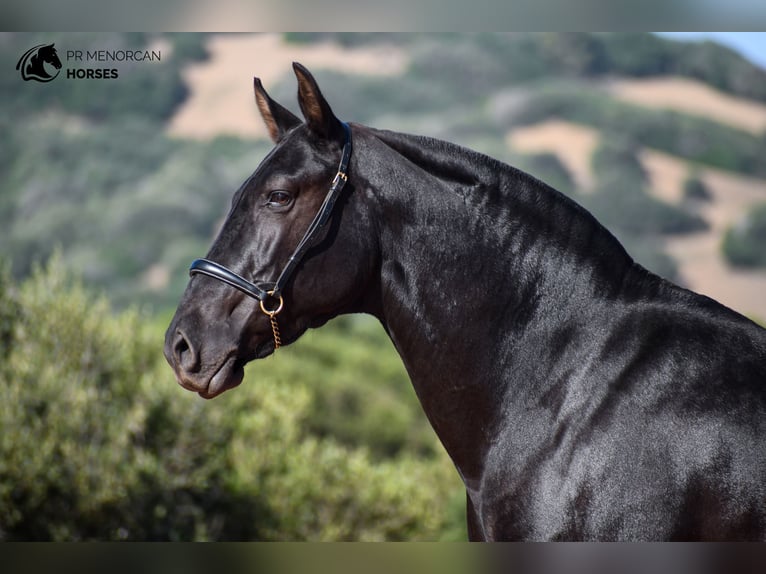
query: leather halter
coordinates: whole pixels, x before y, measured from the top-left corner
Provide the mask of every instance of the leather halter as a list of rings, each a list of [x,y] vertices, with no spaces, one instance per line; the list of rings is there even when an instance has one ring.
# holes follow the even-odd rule
[[[251,282],[220,264],[210,260],[201,258],[192,262],[189,271],[190,276],[197,274],[209,276],[237,289],[260,302],[261,309],[271,319],[274,332],[276,348],[280,346],[279,334],[274,318],[283,308],[282,291],[300,262],[320,231],[330,219],[335,203],[347,181],[347,170],[351,155],[352,145],[350,128],[345,122],[341,122],[345,132],[345,140],[339,166],[330,188],[320,208],[277,279],[275,283],[262,283],[258,284]],[[273,310],[266,310],[265,303],[269,298],[278,300],[278,307]]]

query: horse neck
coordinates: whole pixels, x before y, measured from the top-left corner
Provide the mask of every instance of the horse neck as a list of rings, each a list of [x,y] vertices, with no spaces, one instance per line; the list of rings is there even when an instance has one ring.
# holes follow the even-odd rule
[[[568,313],[577,292],[600,290],[599,296],[610,296],[621,291],[625,275],[634,265],[617,241],[583,209],[532,177],[492,159],[443,142],[373,130],[358,137],[356,165],[375,204],[381,254],[380,297],[375,311],[401,356],[427,416],[470,489],[480,478],[486,453],[495,436],[503,404],[511,394],[523,392],[522,383],[509,377],[509,366],[527,330],[545,316]]]

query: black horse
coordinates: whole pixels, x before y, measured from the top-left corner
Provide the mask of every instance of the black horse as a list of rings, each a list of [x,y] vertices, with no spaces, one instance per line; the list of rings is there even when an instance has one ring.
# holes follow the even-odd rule
[[[341,313],[370,313],[380,320],[402,358],[423,408],[466,485],[469,533],[472,540],[563,540],[766,539],[766,330],[715,301],[671,284],[635,263],[614,236],[582,207],[533,177],[493,159],[443,141],[346,124],[336,118],[308,70],[295,63],[303,122],[270,98],[256,78],[255,99],[276,146],[235,195],[229,215],[207,257],[192,264],[193,276],[166,334],[165,354],[182,386],[209,399],[242,382],[243,366]],[[274,282],[254,284],[241,276]]]

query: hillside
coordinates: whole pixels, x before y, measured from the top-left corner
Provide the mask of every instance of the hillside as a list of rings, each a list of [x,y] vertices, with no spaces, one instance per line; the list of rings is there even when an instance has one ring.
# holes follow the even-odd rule
[[[299,61],[310,68],[343,70],[352,74],[393,76],[402,73],[407,64],[405,53],[392,47],[365,47],[353,50],[345,50],[339,45],[329,42],[304,46],[287,44],[279,34],[264,34],[252,36],[212,36],[206,46],[210,57],[204,62],[190,65],[183,71],[183,77],[190,90],[190,96],[167,123],[167,132],[176,137],[209,138],[224,134],[246,137],[267,138],[263,123],[253,103],[252,85],[247,81],[249,77],[258,76],[266,86],[273,85],[290,71],[292,61]],[[242,54],[255,54],[257,58],[247,58],[244,64]]]
[[[525,169],[578,197],[606,219],[642,262],[664,274],[706,292],[708,273],[688,271],[683,249],[669,246],[683,237],[658,235],[650,226],[620,235],[619,206],[590,167],[597,148],[623,139],[636,149],[652,180],[636,182],[648,196],[674,208],[647,205],[647,209],[710,219],[709,260],[721,259],[716,244],[727,225],[733,225],[759,197],[758,187],[766,176],[766,138],[762,137],[766,113],[766,73],[728,50],[709,43],[683,44],[643,34],[321,34],[288,35],[80,34],[58,38],[61,45],[125,47],[163,46],[168,55],[161,66],[124,68],[121,83],[60,83],[40,91],[2,78],[5,115],[0,120],[6,136],[0,144],[0,236],[17,276],[27,275],[33,261],[44,259],[60,244],[66,259],[94,285],[107,290],[118,305],[138,301],[170,306],[182,288],[189,259],[204,251],[226,209],[227,198],[270,148],[252,101],[251,76],[260,76],[273,96],[295,110],[294,85],[289,62],[299,59],[313,70],[340,116],[380,127],[436,136],[466,145]],[[693,166],[702,166],[704,182],[713,187],[715,202],[698,213],[673,199]],[[47,35],[0,35],[4,62],[12,67],[24,45],[48,39]],[[742,201],[719,172],[747,177],[753,192]],[[726,302],[747,312],[762,313],[760,304],[743,300]],[[721,263],[715,284],[740,275]]]
[[[766,200],[766,179],[748,177],[714,169],[705,169],[699,174],[712,194],[711,201],[695,206],[695,210],[710,224],[710,229],[704,232],[666,238],[662,249],[679,264],[679,279],[683,284],[745,313],[759,317],[766,317],[766,272],[731,268],[722,258],[721,246],[725,232],[753,207]],[[724,93],[698,81],[675,77],[612,80],[606,84],[608,92],[621,100],[645,107],[663,110],[669,109],[714,119],[721,123],[759,135],[766,133],[766,105]],[[592,190],[594,179],[590,159],[600,136],[598,131],[585,126],[554,120],[512,130],[508,136],[508,144],[516,150],[535,153],[554,152],[574,175],[579,188],[585,192]],[[640,160],[649,177],[648,190],[662,201],[679,205],[683,203],[683,183],[695,165],[677,157],[643,147],[639,154]]]
[[[608,87],[611,94],[622,100],[639,105],[662,109],[671,109],[687,113],[711,118],[722,123],[760,135],[766,131],[766,104],[727,94],[697,80],[677,77],[660,77],[643,79],[624,79],[611,83]]]
[[[700,176],[712,194],[712,200],[693,207],[711,226],[707,231],[668,237],[663,240],[663,250],[678,263],[678,280],[687,287],[717,299],[727,305],[751,316],[766,317],[766,272],[734,269],[725,264],[720,252],[725,231],[752,207],[766,201],[766,180],[748,177],[720,170],[708,168],[700,171]],[[581,192],[592,193],[595,179],[590,159],[598,144],[600,134],[591,128],[558,120],[551,120],[513,130],[508,135],[508,145],[517,151],[529,153],[554,152],[571,172]],[[644,148],[639,151],[640,162],[647,173],[649,182],[647,188],[657,199],[670,204],[681,205],[683,201],[683,184],[693,166],[688,162],[667,154]],[[721,106],[719,101],[719,114],[737,114],[737,106],[731,109]],[[641,89],[640,83],[634,81],[631,85]]]

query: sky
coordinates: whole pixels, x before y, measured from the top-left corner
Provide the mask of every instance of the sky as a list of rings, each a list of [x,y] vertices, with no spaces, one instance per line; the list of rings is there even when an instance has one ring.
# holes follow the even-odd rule
[[[709,38],[736,50],[749,59],[766,70],[766,32],[664,32],[659,34],[674,39],[696,41]]]

